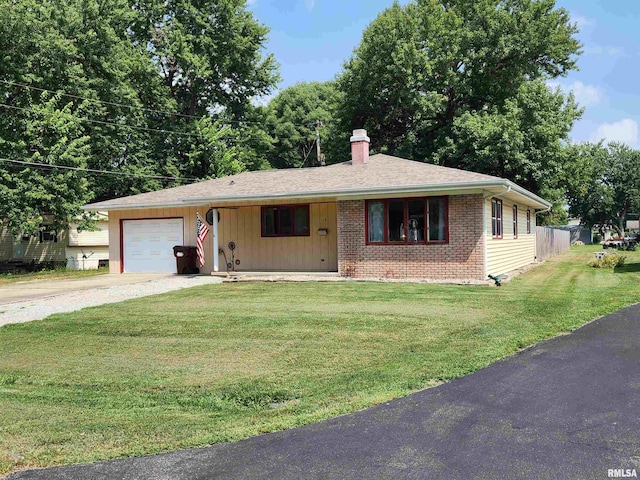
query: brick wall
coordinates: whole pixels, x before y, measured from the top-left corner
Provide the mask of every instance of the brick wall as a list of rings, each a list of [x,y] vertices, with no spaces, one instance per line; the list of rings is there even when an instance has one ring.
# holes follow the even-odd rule
[[[365,218],[365,200],[338,201],[338,267],[340,275],[361,278],[422,279],[449,280],[484,280],[483,195],[461,195],[449,197],[449,244],[421,245],[366,245]]]

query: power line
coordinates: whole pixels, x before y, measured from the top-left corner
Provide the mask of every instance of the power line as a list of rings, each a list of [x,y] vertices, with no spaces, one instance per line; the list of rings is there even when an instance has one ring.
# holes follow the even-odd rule
[[[187,118],[194,118],[198,119],[202,117],[172,112],[157,110],[144,107],[125,104],[121,103],[105,101],[62,92],[58,92],[22,83],[5,80],[0,80],[0,82],[10,85],[17,86],[23,88],[36,90],[42,92],[46,92],[71,98],[109,105],[118,107],[122,107],[141,110],[153,113],[157,113],[165,115],[175,116]]]
[[[303,162],[300,166],[299,168],[303,168],[307,161],[311,152],[313,151],[314,144],[316,143],[317,139],[317,137],[315,137],[313,142]]]
[[[90,98],[68,93],[46,89],[26,84],[0,79],[1,84],[2,83],[27,89],[31,89],[56,95],[60,95],[71,98],[113,106],[140,110],[152,113],[156,113],[169,116],[175,116],[183,118],[201,119],[202,117],[175,112],[171,112],[144,107]],[[224,120],[224,123],[246,124],[265,125],[277,125],[277,122],[264,122],[244,120]],[[297,124],[291,123],[295,126],[310,126],[315,124],[315,122]],[[324,120],[329,123],[332,120]]]
[[[185,178],[166,176],[152,175],[138,174],[126,172],[102,170],[87,168],[74,167],[68,166],[34,162],[4,158],[0,157],[0,161],[16,164],[41,168],[43,167],[48,168],[55,168],[89,173],[102,174],[108,174],[122,176],[153,179],[195,182],[201,180],[196,178]]]
[[[99,120],[91,119],[85,117],[81,117],[70,114],[73,117],[78,120],[93,123],[106,125],[110,125],[118,127],[130,128],[130,129],[146,131],[156,133],[170,134],[180,136],[197,137],[203,139],[202,135],[188,132],[178,132],[169,130],[157,129],[146,127],[134,126],[127,124],[121,124]],[[29,108],[16,106],[0,103],[0,107],[5,107],[11,109],[27,111],[33,112],[39,114],[45,113]]]

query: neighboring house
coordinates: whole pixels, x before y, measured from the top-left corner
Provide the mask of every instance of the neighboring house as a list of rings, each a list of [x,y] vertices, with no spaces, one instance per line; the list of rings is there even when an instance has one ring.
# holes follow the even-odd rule
[[[77,224],[70,224],[69,229],[64,231],[58,232],[44,230],[37,235],[25,235],[15,238],[4,223],[0,223],[0,262],[25,263],[43,263],[54,262],[71,269],[95,269],[99,266],[107,266],[109,257],[108,238],[108,214],[99,211],[98,218],[97,231],[77,231]]]
[[[56,262],[63,264],[65,260],[66,232],[43,231],[36,235],[22,235],[16,238],[13,235],[5,224],[1,222],[0,227],[0,261],[9,261],[29,263]]]
[[[109,254],[108,214],[105,212],[98,212],[98,222],[94,231],[84,230],[78,232],[78,225],[74,223],[69,224],[68,239],[65,254],[67,262],[67,268],[77,270],[84,270],[95,269],[108,266]]]
[[[237,271],[283,271],[336,272],[349,277],[478,281],[517,269],[535,261],[535,211],[550,209],[550,204],[534,194],[505,179],[378,154],[369,157],[369,140],[364,130],[356,130],[351,138],[352,157],[349,161],[324,167],[246,172],[233,176],[87,205],[84,209],[109,211],[110,272],[176,272],[173,245],[196,245],[196,211],[203,217],[210,210],[210,218],[217,218],[205,243],[206,263],[200,272],[208,273],[226,269],[226,260]]]

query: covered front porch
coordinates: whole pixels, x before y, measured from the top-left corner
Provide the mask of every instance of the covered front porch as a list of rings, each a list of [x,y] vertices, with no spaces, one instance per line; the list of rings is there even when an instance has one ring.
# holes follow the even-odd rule
[[[217,268],[212,268],[210,272],[290,272],[338,272],[337,247],[337,213],[336,202],[295,203],[289,202],[285,204],[274,202],[257,204],[233,205],[212,205],[214,219],[218,215],[218,224],[212,226],[212,243],[211,248],[215,265],[217,252]]]

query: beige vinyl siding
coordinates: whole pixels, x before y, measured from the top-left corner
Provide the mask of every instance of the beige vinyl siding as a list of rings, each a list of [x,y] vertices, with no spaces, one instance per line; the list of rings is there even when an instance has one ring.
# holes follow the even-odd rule
[[[13,236],[6,226],[2,225],[0,228],[0,260],[21,260],[25,262],[41,262],[50,261],[65,262],[66,232],[59,232],[57,242],[50,241],[40,242],[38,236],[30,236],[28,240],[18,239],[22,246],[23,254],[22,258],[14,258],[14,240]]]
[[[121,220],[151,219],[154,218],[182,218],[184,227],[183,237],[185,245],[196,245],[196,212],[199,211],[203,219],[208,207],[204,206],[202,207],[162,208],[146,209],[140,209],[120,211],[109,211],[109,227],[108,231],[109,239],[109,267],[110,273],[121,273]],[[205,266],[201,268],[201,272],[209,274],[212,270],[212,248],[211,235],[209,235],[205,242],[205,257],[206,261]]]
[[[531,207],[531,234],[526,234],[526,213],[528,206],[518,203],[518,236],[514,239],[513,230],[513,203],[501,197],[503,204],[503,239],[492,238],[491,207],[491,198],[487,198],[485,202],[485,217],[487,274],[494,275],[504,274],[535,262],[536,249],[535,232],[535,210]]]
[[[310,204],[310,237],[276,237],[262,238],[261,233],[260,205],[290,204],[303,202],[265,202],[253,205],[220,207],[219,238],[219,247],[224,249],[228,260],[231,261],[231,253],[227,243],[232,240],[236,243],[235,259],[240,260],[240,265],[236,265],[236,271],[260,270],[285,271],[337,271],[337,222],[335,202]],[[121,273],[120,221],[124,219],[171,218],[176,217],[184,219],[184,245],[196,245],[196,210],[204,217],[210,206],[204,205],[199,207],[117,210],[109,211],[109,264],[111,273]],[[212,227],[205,241],[205,265],[201,269],[201,273],[210,273],[213,269],[213,250]],[[220,254],[219,259],[220,271],[226,270],[224,255]],[[328,228],[328,235],[322,236],[318,234],[318,228]]]
[[[101,221],[96,226],[99,230],[93,231],[84,230],[78,233],[77,224],[70,224],[69,229],[68,241],[67,243],[69,247],[78,247],[109,246],[108,221]]]
[[[233,260],[228,244],[231,240],[236,243],[235,259],[240,260],[240,264],[235,266],[236,271],[337,271],[337,225],[336,202],[328,203],[313,203],[309,205],[310,235],[295,237],[261,237],[261,205],[220,209],[221,220],[219,224],[220,248],[224,249],[228,262]],[[220,270],[224,269],[225,260],[223,255],[220,255]],[[328,235],[319,235],[318,229],[328,229]]]
[[[97,247],[66,247],[67,268],[75,270],[86,270],[97,269],[100,260],[109,260],[109,250],[108,246],[101,246]],[[87,255],[87,258],[83,260],[83,255]]]
[[[48,261],[54,261],[61,262],[65,261],[65,255],[66,239],[67,235],[65,231],[58,233],[57,242],[50,241],[39,243],[39,237],[34,237],[32,236],[28,242],[23,241],[24,247],[24,252],[23,261],[33,261],[37,262]]]
[[[0,224],[0,261],[11,260],[13,255],[13,237],[5,225]]]

